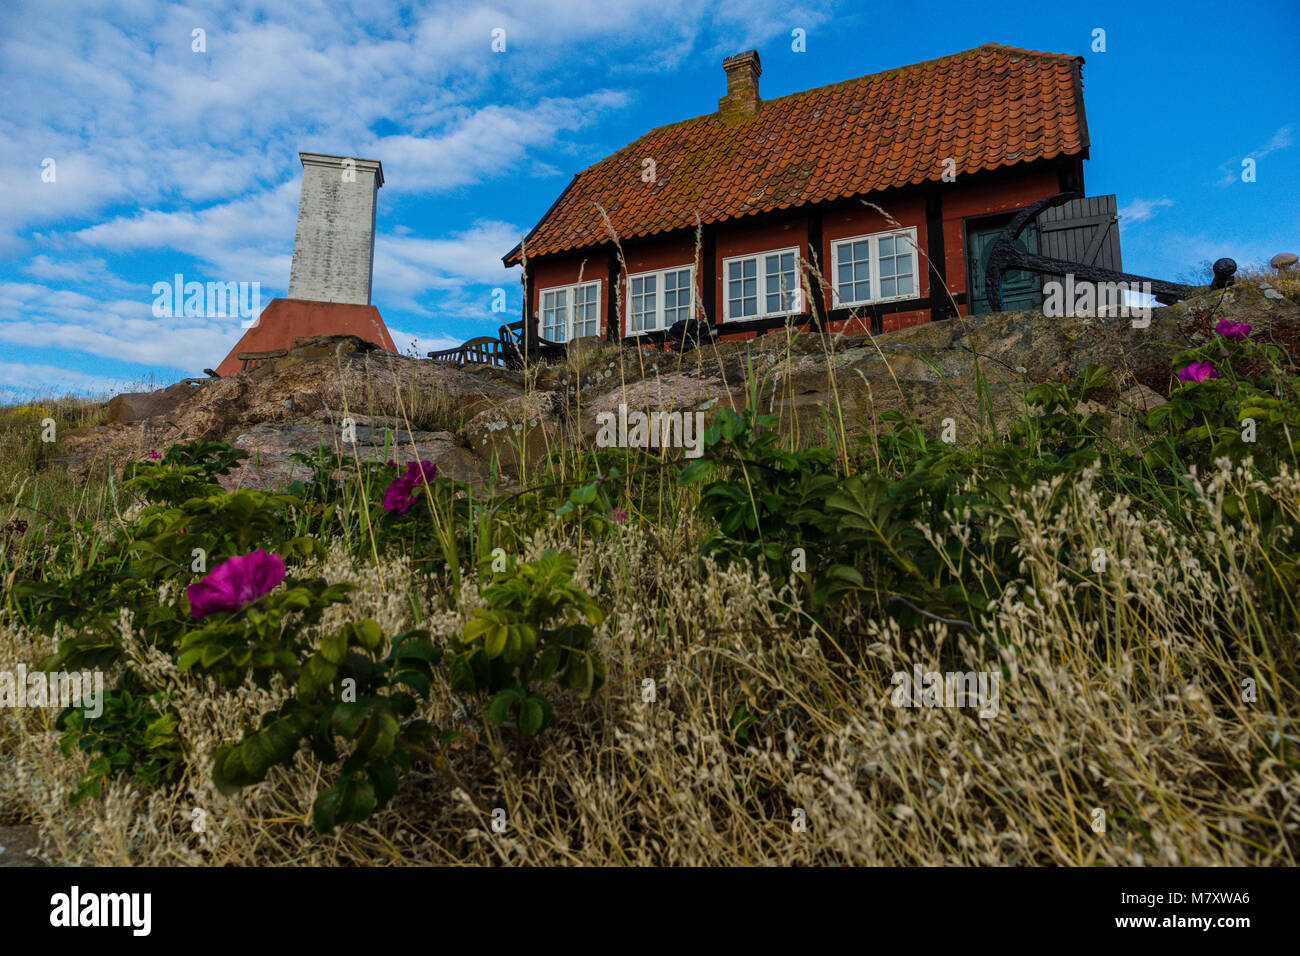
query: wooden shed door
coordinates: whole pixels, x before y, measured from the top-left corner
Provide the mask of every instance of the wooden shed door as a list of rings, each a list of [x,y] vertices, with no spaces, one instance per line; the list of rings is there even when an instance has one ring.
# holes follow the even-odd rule
[[[967,288],[970,304],[970,314],[982,314],[991,311],[986,294],[985,277],[988,250],[1011,218],[1009,214],[1005,216],[988,217],[970,222],[967,227],[968,263]],[[1004,311],[1009,311],[1040,308],[1042,303],[1041,282],[1037,274],[1022,270],[1004,271],[1001,290]],[[1025,251],[1038,253],[1038,236],[1031,223],[1021,233],[1018,242]]]
[[[1044,255],[1069,261],[1098,266],[1117,271],[1122,271],[1116,203],[1116,195],[1083,197],[1044,211],[1037,220]],[[1059,281],[1063,281],[1062,277],[1049,277]]]

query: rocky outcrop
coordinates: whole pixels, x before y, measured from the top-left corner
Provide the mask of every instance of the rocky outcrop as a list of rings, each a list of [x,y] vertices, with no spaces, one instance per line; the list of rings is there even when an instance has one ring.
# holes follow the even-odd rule
[[[1106,401],[1114,411],[1138,416],[1163,401],[1171,382],[1171,359],[1180,351],[1205,340],[1222,317],[1246,322],[1296,356],[1300,333],[1300,305],[1260,284],[1246,283],[1156,310],[1145,327],[1128,318],[1047,318],[1035,311],[954,318],[875,337],[777,333],[742,342],[719,342],[682,355],[587,341],[563,362],[519,372],[484,365],[461,368],[369,349],[351,337],[315,337],[296,341],[286,356],[228,378],[182,382],[158,392],[120,396],[108,404],[108,424],[62,436],[61,459],[75,472],[120,465],[182,440],[221,439],[252,454],[229,484],[270,487],[307,475],[291,455],[323,445],[363,460],[433,460],[444,474],[477,483],[492,474],[517,475],[558,447],[593,448],[602,412],[712,410],[724,404],[742,408],[755,381],[760,404],[803,442],[821,441],[841,425],[851,432],[878,426],[881,413],[891,409],[936,425],[949,416],[960,424],[1018,414],[1017,392],[1033,382],[1070,380],[1091,363],[1115,367],[1117,387]]]
[[[132,424],[168,414],[195,395],[204,382],[199,379],[187,379],[156,391],[125,393],[117,395],[108,402],[106,411],[108,422],[120,424]]]

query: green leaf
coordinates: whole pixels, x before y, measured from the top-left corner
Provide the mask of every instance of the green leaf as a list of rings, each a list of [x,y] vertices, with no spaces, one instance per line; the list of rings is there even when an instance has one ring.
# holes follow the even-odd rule
[[[401,671],[394,675],[390,682],[390,686],[406,685],[422,697],[428,698],[431,687],[431,683],[429,677],[418,671],[409,669]]]
[[[299,675],[298,688],[298,695],[304,702],[312,700],[322,691],[328,688],[334,680],[337,674],[337,666],[329,662],[321,654],[311,656]]]
[[[580,505],[586,505],[592,503],[595,499],[597,491],[597,485],[593,483],[573,490],[569,496],[569,500],[574,503]]]
[[[563,650],[560,646],[552,644],[544,648],[533,665],[529,675],[530,680],[544,681],[550,678],[558,668],[561,661]]]
[[[396,793],[398,788],[398,780],[396,772],[391,765],[383,763],[369,765],[366,770],[373,784],[378,804],[381,808],[388,803]]]
[[[519,724],[520,732],[526,735],[533,735],[543,729],[547,720],[549,706],[545,698],[535,694],[531,694],[523,700],[520,707]]]
[[[357,639],[364,648],[371,651],[378,649],[382,642],[382,630],[379,624],[371,619],[364,619],[355,623],[354,628]]]
[[[508,628],[503,625],[495,625],[484,635],[484,653],[490,660],[500,656],[505,649],[509,635]]]
[[[572,651],[565,671],[565,682],[567,686],[578,691],[584,697],[589,696],[592,691],[595,676],[594,669],[590,655],[582,651]]]
[[[335,827],[343,798],[343,790],[338,785],[320,793],[313,805],[313,826],[317,833],[323,835],[330,833]]]
[[[523,695],[515,688],[508,688],[498,692],[491,700],[488,705],[487,714],[490,720],[499,725],[503,725],[508,719],[511,708]]]
[[[832,566],[827,573],[830,578],[860,587],[864,587],[864,580],[860,572],[856,569],[850,566],[837,564]]]
[[[714,473],[716,466],[712,459],[700,458],[690,463],[678,474],[677,482],[680,486],[699,482],[708,478]]]
[[[348,645],[348,628],[344,627],[321,638],[319,648],[319,656],[332,665],[342,664],[346,657]]]
[[[202,649],[201,660],[202,666],[206,668],[214,665],[228,653],[228,649],[214,644],[209,644]]]
[[[204,647],[195,647],[181,653],[177,661],[178,669],[183,671],[191,668],[195,663],[199,661],[204,652]]]
[[[428,641],[425,632],[409,632],[414,635],[422,635],[399,639],[400,643],[395,643],[394,658],[399,661],[409,659],[419,659],[434,664],[438,663],[442,656],[441,650],[435,647]]]

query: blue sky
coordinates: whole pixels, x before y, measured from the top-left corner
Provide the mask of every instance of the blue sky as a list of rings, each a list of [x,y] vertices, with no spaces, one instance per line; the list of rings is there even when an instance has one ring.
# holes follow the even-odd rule
[[[1093,149],[1084,174],[1089,194],[1118,193],[1125,269],[1172,280],[1188,276],[1203,261],[1227,254],[1248,265],[1300,247],[1300,24],[1293,1],[1255,2],[1227,13],[1222,3],[801,3],[788,0],[538,0],[486,3],[332,3],[296,0],[209,5],[120,0],[102,3],[0,2],[0,286],[0,400],[67,390],[96,393],[176,380],[217,364],[241,334],[238,318],[154,318],[152,285],[182,272],[188,281],[260,282],[263,303],[287,290],[301,171],[298,150],[380,159],[387,179],[379,195],[373,298],[403,352],[417,338],[420,352],[493,331],[503,318],[491,312],[492,289],[504,287],[511,321],[520,311],[518,275],[499,260],[540,217],[575,173],[659,124],[713,111],[724,90],[721,57],[753,47],[762,57],[761,93],[767,98],[989,43],[1084,55],[1085,102]],[[505,29],[506,52],[492,52],[492,30]],[[1256,182],[1242,182],[1241,162],[1255,160]],[[806,53],[791,50],[794,29],[806,31]],[[206,52],[192,51],[195,28],[205,30]],[[55,160],[53,183],[41,181],[46,158]],[[1105,30],[1105,52],[1092,51],[1096,29]]]

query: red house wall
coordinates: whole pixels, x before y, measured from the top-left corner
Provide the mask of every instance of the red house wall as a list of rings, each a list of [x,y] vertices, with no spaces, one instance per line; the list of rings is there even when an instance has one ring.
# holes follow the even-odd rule
[[[529,261],[531,313],[540,319],[541,305],[541,292],[552,287],[576,284],[580,278],[583,283],[600,281],[600,293],[599,310],[601,335],[605,331],[609,291],[607,255],[601,253],[570,256],[551,257]]]
[[[629,291],[626,280],[628,276],[644,272],[691,265],[695,265],[696,253],[694,236],[678,236],[647,240],[624,244],[623,251],[626,274],[622,276],[621,303],[618,331],[620,335],[627,335]],[[700,263],[695,275],[694,301],[699,302],[702,295],[704,263]]]
[[[1058,190],[1058,174],[1054,167],[1046,166],[987,178],[970,177],[942,186],[942,219],[947,290],[955,297],[969,290],[965,269],[965,218],[1017,209]],[[818,251],[819,267],[827,287],[821,290],[823,310],[831,310],[831,243],[845,238],[882,232],[899,227],[916,229],[918,297],[930,297],[933,275],[929,259],[925,196],[919,192],[874,200],[898,225],[891,225],[883,214],[857,201],[822,210],[822,243]],[[713,263],[701,263],[696,275],[696,295],[702,298],[704,269],[714,269],[713,317],[723,316],[725,297],[724,259],[795,246],[803,259],[808,259],[808,215],[800,211],[781,218],[758,221],[737,220],[716,226]],[[580,280],[601,282],[601,332],[607,334],[610,289],[607,252],[599,251],[529,260],[531,312],[540,316],[541,291],[550,287],[572,284]],[[695,236],[679,235],[628,242],[622,246],[627,275],[696,263]],[[881,329],[887,332],[931,321],[929,304],[920,309],[880,314]],[[853,319],[827,322],[831,330],[858,334],[868,329],[875,309],[861,306]],[[627,336],[627,289],[624,284],[616,336]],[[730,331],[731,323],[721,322],[720,335],[734,339],[754,338],[756,331]],[[946,299],[944,288],[933,282],[935,295]],[[969,314],[969,305],[962,304],[960,314]]]
[[[925,198],[914,194],[876,203],[899,225],[892,225],[883,214],[861,203],[823,212],[823,241],[820,253],[820,267],[826,284],[822,306],[828,311],[834,307],[832,291],[834,278],[831,272],[831,246],[833,242],[851,237],[888,231],[899,227],[916,229],[917,255],[917,286],[919,295],[924,298],[929,293],[930,272],[926,255],[928,236],[926,229]],[[928,321],[930,314],[928,307],[920,310],[885,314],[881,316],[882,331],[891,331]],[[853,334],[868,331],[873,310],[869,307],[858,307],[856,316],[848,321],[828,322],[828,329]]]
[[[805,260],[808,255],[807,232],[807,217],[799,213],[779,220],[751,223],[741,220],[720,226],[716,234],[714,264],[715,288],[713,316],[724,316],[726,291],[723,265],[724,259],[785,248],[798,248],[800,257]],[[756,332],[727,332],[730,323],[723,321],[720,327],[723,337],[741,340],[755,337]]]

